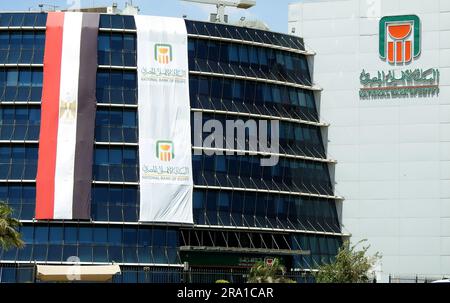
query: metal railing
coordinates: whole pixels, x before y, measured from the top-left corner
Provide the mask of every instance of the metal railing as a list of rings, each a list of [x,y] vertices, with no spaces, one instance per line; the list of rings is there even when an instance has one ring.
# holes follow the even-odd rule
[[[225,280],[231,283],[246,283],[248,279],[250,269],[243,268],[229,269],[231,268],[218,269],[190,268],[186,270],[182,268],[146,267],[122,266],[121,273],[114,276],[110,283],[215,283],[219,280]],[[31,264],[24,265],[14,264],[3,264],[0,268],[0,283],[41,283],[36,276],[36,267]],[[292,280],[298,283],[312,283],[314,281],[310,272],[287,272],[284,277]]]
[[[389,283],[430,283],[437,280],[448,279],[450,279],[450,275],[441,275],[439,276],[435,275],[431,276],[419,275],[406,276],[394,275],[389,275]]]

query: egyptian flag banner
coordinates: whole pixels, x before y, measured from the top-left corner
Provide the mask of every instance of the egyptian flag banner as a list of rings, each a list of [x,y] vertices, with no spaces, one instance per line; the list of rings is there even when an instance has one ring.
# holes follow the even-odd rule
[[[46,220],[59,219],[57,220],[90,219],[90,209],[92,174],[92,166],[96,102],[97,41],[99,22],[99,14],[68,12],[50,12],[47,19],[43,77],[43,88],[37,177],[36,182],[36,219]]]

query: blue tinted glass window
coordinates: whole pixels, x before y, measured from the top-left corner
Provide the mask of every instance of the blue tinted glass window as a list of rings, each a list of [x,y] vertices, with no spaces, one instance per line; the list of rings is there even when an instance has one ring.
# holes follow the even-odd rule
[[[119,228],[115,227],[113,228],[109,228],[108,231],[108,240],[111,246],[112,245],[121,245],[122,243],[122,230]]]
[[[249,57],[251,65],[252,64],[259,64],[258,57],[258,52],[256,48],[255,47],[251,47],[249,53]]]
[[[111,18],[111,26],[112,28],[123,29],[124,27],[123,18],[124,20],[123,16],[119,15],[112,15]]]
[[[134,29],[136,28],[135,24],[135,20],[133,16],[123,16],[124,28],[127,29]]]
[[[64,236],[63,228],[60,226],[53,226],[48,230],[50,231],[49,242],[51,244],[62,244],[63,240],[63,234]]]
[[[44,26],[46,25],[47,15],[46,13],[39,13],[41,14],[37,14],[37,16],[35,26]]]
[[[258,55],[259,59],[260,65],[264,65],[264,66],[268,64],[268,60],[266,50],[262,48],[260,48],[259,51],[259,57]]]
[[[22,35],[22,39],[23,39],[22,43],[24,48],[32,48],[34,43],[34,32],[23,32]]]
[[[115,51],[122,51],[124,47],[123,46],[123,38],[121,34],[112,34],[111,37],[111,49]]]
[[[122,150],[120,149],[114,148],[116,149],[112,149],[109,151],[109,155],[110,159],[109,163],[114,164],[121,164],[122,162]]]
[[[22,198],[24,203],[34,203],[35,201],[35,192],[36,194],[35,186],[23,186],[23,194]]]
[[[124,50],[129,51],[135,51],[135,43],[136,39],[134,35],[126,34],[124,36]]]
[[[19,75],[19,85],[22,86],[30,86],[31,84],[32,76],[32,72],[30,71],[21,71]]]
[[[230,62],[234,62],[235,63],[239,62],[239,53],[238,46],[236,45],[229,45],[228,49],[229,53],[228,54]]]
[[[138,242],[140,246],[151,246],[151,230],[149,229],[143,229],[139,230],[139,237]]]
[[[16,268],[14,267],[4,267],[2,268],[1,269],[1,274],[0,278],[1,282],[6,283],[15,283],[17,282],[16,273]]]
[[[5,26],[5,27],[9,26],[10,21],[11,17],[11,14],[7,13],[2,13],[4,14],[1,14],[0,22],[0,26]]]
[[[217,172],[226,172],[226,165],[225,158],[223,157],[218,157],[216,163],[216,167],[215,167]]]
[[[16,107],[16,120],[23,121],[27,121],[28,119],[28,109],[26,108],[22,108],[18,107],[17,109]]]
[[[19,186],[10,186],[9,193],[9,197],[11,202],[18,203],[20,201],[21,195],[21,187]]]
[[[153,246],[164,246],[166,245],[165,232],[166,231],[155,229],[153,231]]]
[[[9,47],[9,32],[5,31],[1,31],[3,32],[0,32],[0,49],[8,49]]]
[[[132,228],[124,228],[123,233],[123,240],[125,245],[135,246],[137,243],[137,234],[136,229]]]
[[[113,71],[115,72],[111,72],[111,87],[119,88],[123,86],[123,76],[122,72],[118,71]]]
[[[193,204],[194,211],[195,210],[200,210],[204,208],[204,196],[202,192],[200,192],[194,191]]]
[[[26,148],[24,147],[15,147],[14,146],[12,155],[13,157],[13,161],[16,160],[24,160],[26,155]]]
[[[224,209],[226,210],[230,208],[230,197],[229,193],[225,192],[221,192],[219,195],[218,205],[219,209]]]
[[[109,87],[110,77],[110,73],[106,72],[98,72],[97,75],[97,86],[98,88],[102,88]]]
[[[193,58],[195,54],[195,42],[193,40],[189,40],[188,43],[188,48],[189,58]],[[9,35],[8,37],[5,39],[9,39]],[[0,40],[1,42],[1,37]]]
[[[249,62],[248,53],[248,49],[246,45],[240,45],[239,50],[240,62],[244,63],[248,63]]]
[[[123,86],[126,88],[132,89],[136,89],[137,85],[136,78],[136,73],[124,72],[123,77]]]
[[[20,49],[20,48],[22,41],[22,36],[21,32],[11,32],[10,39],[10,48],[16,49]]]
[[[44,49],[45,43],[45,33],[41,32],[35,32],[35,49]]]
[[[4,121],[13,122],[15,119],[15,113],[14,108],[2,108],[4,109],[0,109],[2,113],[2,118]]]
[[[76,227],[70,226],[66,226],[64,230],[64,242],[67,244],[76,244],[78,240],[77,229]]]
[[[36,123],[40,122],[40,109],[36,108],[31,108],[29,111],[29,120],[31,124],[38,124]]]
[[[100,14],[100,28],[111,28],[111,15],[102,14],[101,16]]]
[[[95,156],[94,160],[96,164],[107,164],[108,162],[108,150],[103,148],[98,148],[96,149],[95,150]]]
[[[3,72],[5,71],[0,71],[0,89],[3,89],[4,84],[5,86],[6,80],[7,73]]]
[[[123,113],[123,122],[124,126],[126,126],[131,127],[136,126],[136,111],[132,111],[126,110]]]
[[[98,227],[94,229],[93,239],[95,244],[106,244],[108,243],[107,234],[107,228],[102,227]]]
[[[22,236],[22,240],[26,243],[33,243],[33,236],[34,228],[31,226],[22,226],[20,230]]]
[[[97,109],[96,114],[96,125],[99,126],[104,126],[109,124],[109,112],[110,111],[106,110]]]
[[[24,148],[23,155],[24,155],[24,159],[29,160],[37,160],[38,158],[38,148],[36,147],[27,147],[25,152],[25,149]],[[19,154],[23,151],[20,149],[18,151],[14,150],[14,152]]]
[[[93,228],[89,227],[81,226],[83,227],[79,227],[79,243],[84,244],[92,244],[93,237],[92,233],[92,229]]]
[[[32,74],[32,86],[37,87],[42,87],[43,81],[43,72],[38,70],[34,70]]]
[[[10,26],[21,26],[23,25],[23,21],[24,17],[25,14],[21,13],[15,13],[10,15],[12,16]]]
[[[110,41],[110,37],[109,34],[99,34],[98,41],[98,49],[100,50],[107,51],[111,49]]]
[[[43,244],[48,243],[48,227],[46,226],[36,226],[35,229],[35,243],[39,244]]]
[[[178,235],[177,231],[173,230],[168,230],[167,233],[167,244],[165,244],[169,247],[176,247],[178,244]]]
[[[110,114],[109,120],[110,118],[110,124],[113,125],[119,125],[123,124],[123,115],[121,111],[118,111],[112,110],[108,113]]]
[[[11,158],[11,152],[10,148],[6,147],[0,147],[0,161],[3,163],[9,163],[9,161]]]
[[[136,164],[137,153],[136,149],[124,149],[123,154],[123,163],[126,164]]]
[[[7,75],[7,86],[17,86],[19,73],[17,70],[8,70]]]
[[[23,26],[34,26],[35,24],[36,16],[37,15],[33,14],[28,13],[30,14],[25,14],[23,24]]]

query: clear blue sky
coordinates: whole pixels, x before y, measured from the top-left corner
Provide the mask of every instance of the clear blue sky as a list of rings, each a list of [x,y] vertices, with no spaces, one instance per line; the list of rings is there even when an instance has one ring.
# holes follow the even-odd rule
[[[297,2],[301,0],[257,0],[257,6],[247,11],[234,9],[228,11],[232,19],[238,19],[242,16],[252,19],[256,18],[266,22],[273,31],[283,32],[287,32],[287,23],[288,3]],[[141,14],[181,17],[184,13],[191,19],[205,20],[208,16],[208,11],[211,12],[215,10],[214,6],[194,5],[178,0],[134,0],[133,3],[141,8]],[[0,10],[18,10],[22,11],[31,9],[38,10],[38,4],[43,3],[61,6],[61,9],[73,6],[89,7],[93,5],[98,6],[110,5],[114,2],[118,3],[120,8],[124,6],[125,0],[20,0],[16,1],[10,0],[2,0],[0,3]]]

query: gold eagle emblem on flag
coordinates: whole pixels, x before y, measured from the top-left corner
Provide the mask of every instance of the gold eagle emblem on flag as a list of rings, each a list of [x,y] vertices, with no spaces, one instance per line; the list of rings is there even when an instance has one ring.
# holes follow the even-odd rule
[[[67,99],[65,100],[60,100],[59,113],[59,119],[65,122],[71,122],[75,121],[76,117],[77,109],[77,103],[75,100]]]

